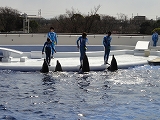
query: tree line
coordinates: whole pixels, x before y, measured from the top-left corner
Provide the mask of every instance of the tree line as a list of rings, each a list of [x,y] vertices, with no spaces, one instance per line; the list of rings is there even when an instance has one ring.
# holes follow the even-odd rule
[[[0,32],[3,33],[11,33],[16,32],[23,33],[26,31],[24,30],[29,30],[29,33],[44,33],[48,32],[50,27],[52,26],[54,27],[56,32],[59,33],[70,33],[70,34],[86,32],[92,34],[103,34],[109,31],[116,34],[152,34],[153,30],[157,30],[160,35],[160,20],[153,20],[129,18],[124,14],[122,13],[118,14],[118,19],[115,17],[107,15],[103,15],[97,14],[98,11],[100,7],[100,5],[98,5],[86,15],[82,14],[78,11],[76,11],[72,8],[71,10],[66,10],[66,13],[52,18],[50,19],[40,18],[42,17],[36,18],[37,17],[27,18],[24,14],[20,14],[21,12],[15,9],[8,7],[0,7]],[[29,19],[29,25],[27,21],[27,20]]]

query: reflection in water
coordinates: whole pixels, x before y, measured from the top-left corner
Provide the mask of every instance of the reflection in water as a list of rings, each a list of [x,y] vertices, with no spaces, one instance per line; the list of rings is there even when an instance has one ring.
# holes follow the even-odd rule
[[[84,89],[85,89],[85,87],[89,86],[90,82],[88,79],[90,77],[89,74],[80,74],[76,79],[78,80],[78,84],[79,88]]]
[[[44,78],[42,78],[42,81],[45,83],[42,85],[48,85],[55,84],[55,83],[52,78],[52,76],[48,74],[44,74]]]
[[[55,84],[55,81],[50,74],[43,74],[44,78],[43,76],[42,81],[45,83],[42,85],[48,85],[46,86],[50,85]]]
[[[55,86],[56,78],[55,80],[52,76],[52,74],[48,73],[47,74],[43,74],[43,79],[42,77],[43,84],[41,84],[46,86],[45,88],[44,86],[43,93],[45,95],[54,95],[55,93],[55,88],[56,90]]]

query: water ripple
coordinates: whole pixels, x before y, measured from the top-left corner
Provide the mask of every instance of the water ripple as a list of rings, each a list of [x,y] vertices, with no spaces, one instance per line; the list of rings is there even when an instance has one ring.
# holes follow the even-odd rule
[[[0,119],[9,120],[25,120],[32,119],[36,120],[51,119],[59,120],[60,119],[70,120],[81,119],[88,120],[111,119],[119,120],[138,119],[156,119],[160,118],[159,110],[160,108],[160,93],[159,89],[160,85],[160,66],[150,66],[146,65],[127,69],[120,69],[116,72],[103,71],[99,72],[94,72],[92,71],[87,74],[79,74],[75,72],[51,72],[47,74],[42,74],[38,72],[27,72],[1,71],[0,82]]]

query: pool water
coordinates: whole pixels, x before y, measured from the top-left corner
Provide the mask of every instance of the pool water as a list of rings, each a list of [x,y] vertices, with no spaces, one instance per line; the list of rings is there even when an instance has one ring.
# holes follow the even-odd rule
[[[160,119],[160,66],[151,66],[147,65],[133,68],[125,69],[120,69],[116,72],[110,72],[106,71],[96,72],[92,71],[87,74],[79,74],[76,72],[51,72],[47,74],[43,74],[38,72],[26,72],[4,71],[0,71],[0,120],[131,120],[156,120]]]

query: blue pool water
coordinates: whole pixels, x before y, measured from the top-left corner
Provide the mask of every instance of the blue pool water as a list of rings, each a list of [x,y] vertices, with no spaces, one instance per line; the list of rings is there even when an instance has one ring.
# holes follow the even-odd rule
[[[119,70],[116,72],[109,72],[105,71],[97,72],[89,72],[89,74],[79,74],[75,72],[69,72],[55,73],[51,72],[48,74],[44,74],[37,72],[24,72],[4,71],[0,71],[0,120],[131,120],[156,120],[160,119],[160,66],[150,66],[141,66],[133,68]]]

